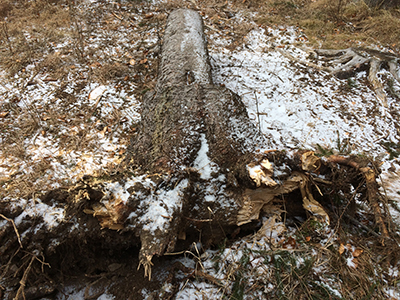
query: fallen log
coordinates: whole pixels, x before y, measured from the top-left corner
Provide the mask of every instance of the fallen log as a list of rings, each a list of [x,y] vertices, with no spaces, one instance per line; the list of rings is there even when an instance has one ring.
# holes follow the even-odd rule
[[[148,266],[153,255],[173,250],[183,216],[196,219],[213,219],[212,223],[219,222],[225,226],[236,224],[236,215],[241,203],[243,187],[252,185],[246,166],[253,158],[255,143],[266,143],[249,120],[246,109],[240,98],[228,89],[213,85],[206,41],[203,31],[203,23],[199,13],[186,9],[179,9],[170,14],[165,32],[158,78],[155,90],[145,95],[143,102],[142,119],[138,135],[133,138],[129,152],[132,159],[128,164],[135,170],[148,174],[160,174],[159,179],[164,190],[179,188],[174,200],[175,204],[169,215],[171,217],[160,232],[147,229],[152,220],[140,232],[142,246],[140,255],[142,264]]]

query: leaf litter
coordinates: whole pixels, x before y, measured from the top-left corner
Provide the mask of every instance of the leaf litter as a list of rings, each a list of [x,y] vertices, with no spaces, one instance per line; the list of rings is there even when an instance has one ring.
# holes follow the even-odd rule
[[[7,201],[24,210],[15,221],[20,223],[25,215],[42,217],[47,227],[62,222],[63,208],[42,203],[40,197],[25,200],[36,193],[77,183],[84,175],[98,176],[116,171],[140,116],[140,94],[147,88],[122,77],[146,73],[146,69],[154,68],[153,62],[142,56],[158,39],[158,30],[153,28],[135,29],[146,19],[154,18],[158,14],[144,15],[138,7],[134,22],[110,15],[101,22],[82,29],[90,33],[79,51],[89,53],[93,62],[91,66],[74,61],[64,78],[53,78],[45,71],[36,72],[39,61],[27,64],[23,70],[10,78],[3,69],[0,80],[1,133],[0,168],[3,201]],[[217,30],[206,14],[205,19],[215,83],[224,85],[241,96],[252,120],[273,143],[270,149],[284,149],[289,152],[301,148],[317,150],[321,147],[341,154],[342,150],[383,160],[382,184],[389,199],[399,201],[399,165],[397,157],[390,160],[388,151],[383,142],[399,145],[398,124],[398,98],[388,96],[387,109],[381,105],[371,89],[365,85],[365,73],[361,72],[349,82],[289,60],[285,52],[303,61],[309,60],[309,50],[306,45],[298,46],[299,37],[308,40],[304,33],[297,27],[259,27],[251,22],[251,17],[237,13],[232,22],[249,22],[254,29],[243,37],[243,44],[232,50],[228,30]],[[344,298],[344,282],[333,280],[332,265],[339,268],[347,268],[350,275],[357,276],[350,271],[368,265],[362,258],[373,254],[349,244],[338,243],[339,237],[325,224],[316,221],[303,224],[299,231],[285,225],[276,212],[271,211],[271,216],[263,221],[262,231],[252,237],[245,237],[226,248],[222,243],[220,250],[186,253],[194,259],[177,259],[178,263],[193,269],[201,267],[203,280],[182,281],[176,294],[176,299],[219,299],[225,295],[234,295],[250,297],[278,297],[288,295],[299,284],[313,291],[307,297],[318,296]],[[393,298],[400,297],[395,283],[367,269],[365,276],[376,282],[381,279],[383,283],[382,293]],[[197,167],[203,170],[202,176],[208,178],[213,170],[207,160],[206,140],[199,155]],[[68,40],[54,45],[53,50],[67,60],[76,49],[71,48],[74,41]],[[68,287],[56,299],[85,298],[83,290]],[[78,5],[76,10],[90,12],[103,7],[98,1],[92,1]],[[128,186],[108,186],[109,191],[124,200]],[[145,217],[167,222],[168,208]],[[392,267],[392,278],[398,278],[398,267]],[[380,78],[390,77],[389,72],[380,71]],[[399,94],[400,86],[394,81],[393,90]],[[307,276],[313,272],[317,279],[310,282]],[[299,280],[290,281],[288,274],[295,274]],[[130,65],[120,73],[119,64]],[[123,14],[126,3],[117,4]],[[102,294],[103,299],[114,299],[106,294]]]

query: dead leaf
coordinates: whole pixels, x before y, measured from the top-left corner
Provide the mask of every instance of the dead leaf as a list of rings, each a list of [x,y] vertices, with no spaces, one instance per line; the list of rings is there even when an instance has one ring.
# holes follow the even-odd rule
[[[91,91],[89,95],[89,100],[94,100],[92,101],[98,100],[100,99],[106,90],[107,89],[104,85],[100,85]]]
[[[358,259],[357,258],[353,258],[351,262],[353,263],[353,266],[350,266],[355,269],[358,267]]]
[[[363,249],[357,249],[355,250],[354,250],[352,254],[355,258],[360,256],[363,252]]]
[[[283,248],[292,248],[292,249],[296,248],[297,244],[296,240],[292,237],[289,237],[283,244]]]
[[[90,67],[94,68],[103,66],[98,62],[95,62],[91,64]]]
[[[9,113],[10,112],[0,112],[0,117],[2,118],[6,117]]]
[[[302,165],[302,169],[306,171],[314,172],[318,170],[321,166],[321,161],[319,157],[315,156],[313,151],[308,151],[304,153],[303,153],[301,157]]]
[[[344,245],[341,243],[338,250],[339,254],[342,255],[344,253],[345,249]]]
[[[312,239],[310,238],[312,237],[308,236],[306,237],[305,238],[306,242],[308,242]]]
[[[313,199],[309,199],[306,197],[304,197],[303,200],[303,205],[304,209],[305,209],[317,216],[322,217],[328,225],[330,224],[330,220],[329,216],[325,211],[321,204],[317,202],[317,201]]]
[[[129,64],[133,66],[136,64],[136,60],[132,59],[130,59]]]

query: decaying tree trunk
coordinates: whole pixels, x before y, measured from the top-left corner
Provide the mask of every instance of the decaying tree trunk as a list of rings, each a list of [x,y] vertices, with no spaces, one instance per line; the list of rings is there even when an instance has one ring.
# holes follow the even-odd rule
[[[162,189],[180,189],[174,201],[176,205],[170,213],[171,219],[159,233],[144,229],[140,233],[142,245],[141,253],[143,264],[148,264],[154,254],[162,254],[169,243],[168,251],[172,250],[183,218],[200,220],[211,219],[225,226],[236,224],[236,215],[241,203],[241,195],[245,187],[252,184],[245,166],[253,159],[255,141],[264,142],[249,119],[246,109],[240,98],[228,89],[213,85],[206,41],[203,31],[203,25],[200,15],[192,10],[182,9],[175,11],[169,16],[162,47],[162,54],[158,80],[155,90],[145,95],[143,102],[142,120],[138,135],[133,139],[131,150],[132,159],[130,163],[133,167],[152,176],[156,176]]]

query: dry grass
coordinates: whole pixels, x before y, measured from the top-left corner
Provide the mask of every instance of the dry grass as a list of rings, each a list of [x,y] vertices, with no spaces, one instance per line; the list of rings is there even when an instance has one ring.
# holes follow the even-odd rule
[[[264,25],[290,25],[299,26],[303,28],[310,41],[311,46],[337,49],[357,45],[367,46],[372,43],[379,43],[395,51],[399,52],[399,30],[399,9],[383,10],[377,10],[369,8],[362,0],[346,0],[336,1],[322,0],[308,1],[294,0],[292,1],[269,1],[264,4],[259,3],[260,14],[255,18],[257,23]]]

